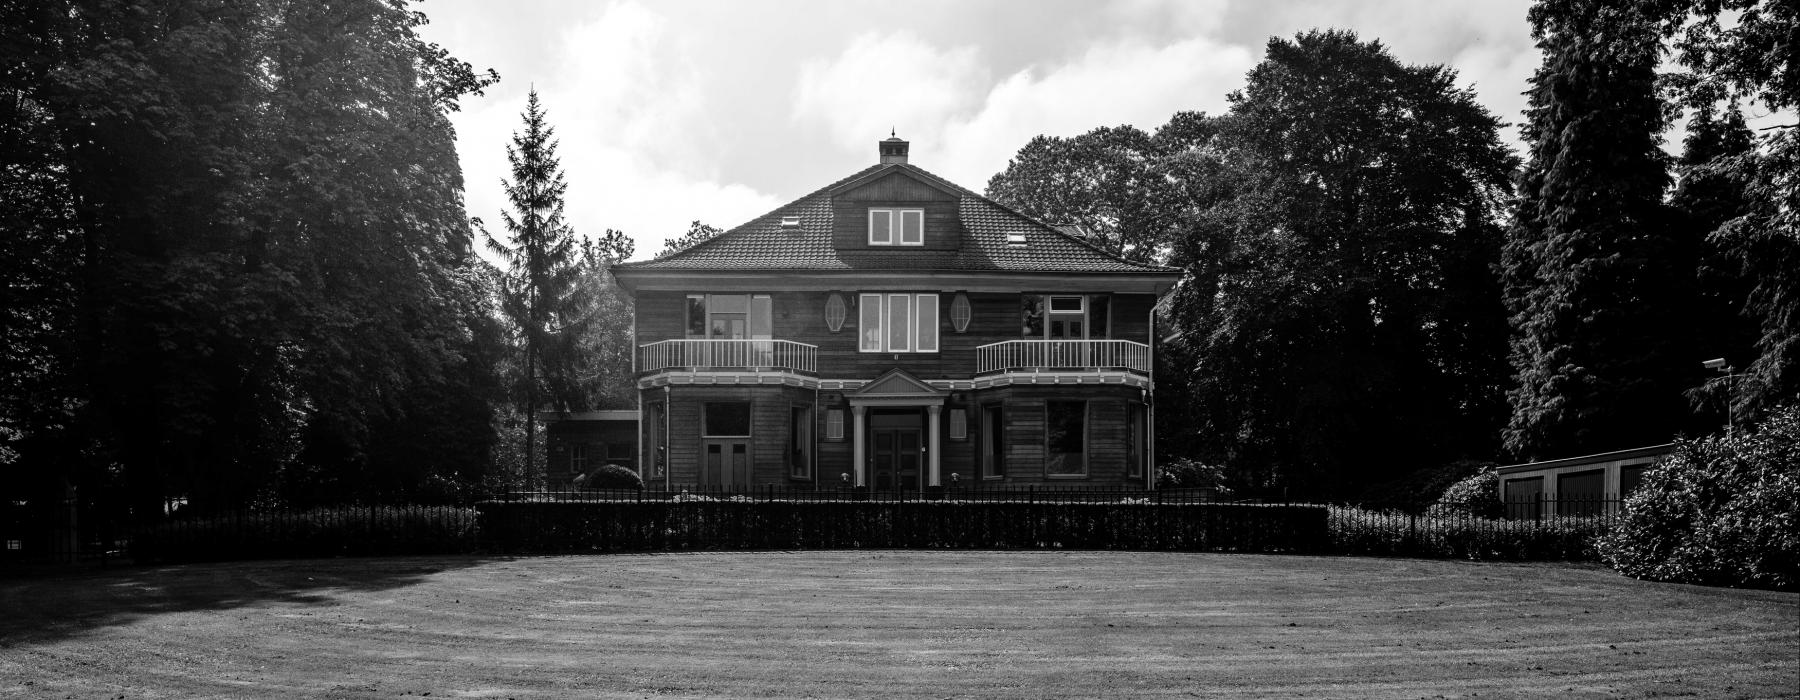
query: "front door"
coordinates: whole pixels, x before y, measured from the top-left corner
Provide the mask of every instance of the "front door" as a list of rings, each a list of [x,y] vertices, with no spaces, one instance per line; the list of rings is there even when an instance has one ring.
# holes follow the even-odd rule
[[[750,461],[747,440],[709,439],[703,442],[701,483],[705,485],[718,486],[722,488],[746,488],[750,486]]]
[[[921,437],[920,431],[915,429],[899,430],[881,430],[874,433],[874,449],[872,455],[873,488],[878,491],[890,491],[901,490],[916,491],[920,489]]]

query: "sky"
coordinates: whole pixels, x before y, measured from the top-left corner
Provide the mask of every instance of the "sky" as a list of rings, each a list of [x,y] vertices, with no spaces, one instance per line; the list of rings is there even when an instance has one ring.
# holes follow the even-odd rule
[[[469,213],[499,227],[508,139],[521,127],[528,91],[536,89],[560,140],[558,151],[567,181],[566,213],[578,235],[590,237],[615,228],[635,238],[637,259],[651,257],[695,220],[729,229],[878,161],[876,143],[893,132],[911,142],[910,162],[978,192],[1035,135],[1074,136],[1098,127],[1129,124],[1151,132],[1180,110],[1222,113],[1272,36],[1288,38],[1312,28],[1350,29],[1366,40],[1379,39],[1402,64],[1448,64],[1506,126],[1502,135],[1516,151],[1527,82],[1539,60],[1525,17],[1528,0],[1259,0],[986,0],[882,2],[851,0],[426,0],[413,7],[431,19],[421,34],[479,70],[493,68],[502,78],[482,96],[466,96],[454,117]]]

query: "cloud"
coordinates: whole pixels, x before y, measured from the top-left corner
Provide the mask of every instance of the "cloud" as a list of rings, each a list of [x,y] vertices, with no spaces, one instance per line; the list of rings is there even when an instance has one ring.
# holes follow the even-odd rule
[[[896,127],[917,134],[941,131],[947,122],[972,108],[988,78],[978,50],[971,46],[940,51],[905,31],[884,35],[865,33],[855,37],[841,54],[831,59],[813,58],[802,63],[792,111],[799,124],[824,126],[835,144],[851,150],[868,150],[868,145]]]
[[[1180,110],[1223,111],[1225,94],[1237,86],[1256,59],[1248,50],[1199,37],[1153,45],[1138,38],[1113,40],[1096,44],[1067,60],[1051,65],[1031,65],[996,82],[989,80],[976,47],[935,47],[905,32],[859,35],[835,58],[806,61],[796,92],[794,116],[800,124],[824,127],[838,146],[862,153],[893,123],[913,144],[913,162],[976,190],[1035,134],[1074,135],[1102,126],[1130,123],[1151,131]]]
[[[1224,45],[1200,37],[1158,46],[1122,41],[1094,46],[1074,60],[1041,73],[1031,68],[1011,75],[990,89],[979,112],[949,126],[944,135],[943,175],[979,189],[991,174],[999,172],[1032,134],[1070,136],[1104,126],[1130,124],[1151,132],[1178,111],[1193,110],[1221,113],[1226,107],[1225,95],[1241,83],[1243,75],[1257,59],[1243,47]]]
[[[574,22],[551,39],[558,46],[550,67],[533,80],[559,141],[558,152],[569,185],[565,212],[579,235],[594,236],[608,228],[626,231],[636,242],[637,258],[655,255],[664,239],[679,235],[696,219],[720,226],[732,226],[778,205],[776,198],[741,183],[719,182],[712,154],[720,147],[721,136],[713,125],[697,66],[690,60],[694,48],[670,28],[668,20],[636,1],[610,4],[594,19]],[[494,222],[505,204],[498,182],[507,172],[503,146],[522,123],[518,114],[524,110],[523,85],[513,85],[512,94],[459,117],[459,145],[469,189],[470,214]]]

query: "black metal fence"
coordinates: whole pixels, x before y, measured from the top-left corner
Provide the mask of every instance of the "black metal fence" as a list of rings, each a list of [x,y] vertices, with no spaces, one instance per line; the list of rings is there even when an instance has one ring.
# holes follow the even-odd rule
[[[1375,556],[1408,556],[1489,559],[1594,559],[1593,539],[1613,527],[1624,512],[1618,497],[1541,498],[1474,509],[1403,503],[1309,504],[1222,500],[1210,489],[1144,490],[1044,484],[1001,488],[977,485],[905,492],[833,487],[730,489],[700,485],[663,490],[602,490],[497,494],[450,504],[369,504],[306,508],[215,509],[207,513],[172,500],[153,513],[135,512],[111,502],[73,500],[0,503],[0,564],[481,553],[649,551],[705,549],[904,548],[1041,548],[1288,552]]]

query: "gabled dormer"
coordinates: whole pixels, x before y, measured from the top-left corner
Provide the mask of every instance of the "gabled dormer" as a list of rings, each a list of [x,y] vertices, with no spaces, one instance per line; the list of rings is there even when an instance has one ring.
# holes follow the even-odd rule
[[[895,136],[879,142],[881,165],[856,178],[845,181],[829,190],[834,224],[831,238],[836,251],[955,251],[962,247],[965,228],[960,219],[959,205],[962,195],[956,187],[907,163],[909,143]]]

